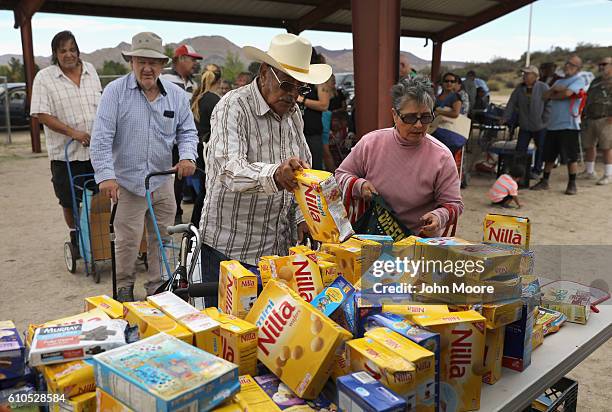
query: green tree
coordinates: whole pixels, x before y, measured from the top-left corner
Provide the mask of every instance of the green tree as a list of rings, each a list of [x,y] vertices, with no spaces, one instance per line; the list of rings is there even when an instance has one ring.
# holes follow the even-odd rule
[[[174,54],[174,49],[168,45],[166,45],[164,49],[164,53],[167,57],[172,58],[173,58]]]
[[[229,81],[233,83],[239,73],[245,71],[245,66],[239,58],[238,53],[233,53],[228,51],[222,70],[224,79]]]
[[[123,75],[129,72],[127,68],[124,64],[115,61],[111,61],[105,60],[101,72],[98,74],[103,75]]]
[[[261,64],[262,63],[254,61],[250,63],[247,70],[255,76],[257,76],[258,75]]]
[[[8,66],[10,71],[9,78],[9,82],[25,82],[25,73],[24,68],[20,60],[12,56],[8,63]]]

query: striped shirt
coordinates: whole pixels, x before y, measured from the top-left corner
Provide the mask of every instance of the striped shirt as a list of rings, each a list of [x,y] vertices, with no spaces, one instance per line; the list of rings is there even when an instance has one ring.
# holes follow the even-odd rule
[[[33,84],[30,114],[35,117],[39,114],[47,114],[55,117],[60,121],[73,129],[91,134],[94,121],[102,89],[99,78],[93,65],[82,61],[82,70],[79,87],[56,65],[52,65],[39,71],[36,75]],[[54,131],[45,125],[44,130],[48,156],[50,160],[66,161],[64,147],[71,137]],[[68,155],[69,161],[87,161],[90,157],[89,148],[74,143],[69,146]]]
[[[147,174],[172,169],[172,146],[178,144],[180,159],[196,159],[198,139],[193,117],[185,92],[177,86],[163,79],[158,79],[159,95],[154,101],[150,102],[138,85],[132,72],[106,85],[102,95],[91,139],[91,161],[95,171],[96,183],[115,178],[119,185],[136,195],[145,196],[144,180]],[[150,190],[155,191],[171,176],[157,176],[151,179]]]
[[[518,184],[510,175],[506,174],[502,174],[496,181],[490,189],[488,194],[491,201],[496,203],[502,201],[507,195],[514,196],[518,196]]]
[[[255,266],[261,256],[275,254],[286,255],[294,237],[296,223],[302,219],[292,194],[277,188],[273,176],[280,163],[295,155],[311,164],[311,156],[303,132],[303,122],[301,113],[296,106],[281,118],[267,104],[259,90],[257,81],[227,93],[216,106],[211,116],[211,134],[206,162],[206,193],[200,226],[204,243],[216,249],[230,258]]]

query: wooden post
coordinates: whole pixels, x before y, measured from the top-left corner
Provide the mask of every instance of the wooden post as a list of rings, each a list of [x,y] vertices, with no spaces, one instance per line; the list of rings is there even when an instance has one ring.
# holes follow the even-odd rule
[[[434,40],[433,45],[432,57],[431,74],[431,79],[434,84],[434,90],[436,90],[435,87],[437,87],[439,83],[440,70],[441,64],[442,42]]]
[[[352,23],[356,105],[356,126],[358,138],[371,131],[392,125],[391,104],[390,90],[397,78],[399,63],[400,11],[400,0],[373,1],[369,0],[352,0]]]

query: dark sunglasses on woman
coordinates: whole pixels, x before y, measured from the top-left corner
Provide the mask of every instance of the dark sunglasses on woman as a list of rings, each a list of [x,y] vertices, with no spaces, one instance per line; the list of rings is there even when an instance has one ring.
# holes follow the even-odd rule
[[[420,119],[421,124],[425,125],[429,124],[433,122],[435,116],[431,112],[423,113],[400,113],[399,111],[395,110],[396,113],[403,123],[413,125],[417,123]]]

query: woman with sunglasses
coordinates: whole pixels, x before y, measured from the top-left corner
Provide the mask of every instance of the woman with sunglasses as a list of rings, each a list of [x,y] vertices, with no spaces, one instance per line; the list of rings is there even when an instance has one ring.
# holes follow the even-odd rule
[[[442,79],[442,92],[437,96],[435,104],[435,114],[453,118],[457,118],[461,112],[462,106],[461,97],[456,92],[456,88],[458,76],[452,73],[445,73]]]
[[[428,79],[421,76],[403,79],[392,88],[392,113],[395,127],[377,130],[364,135],[336,171],[335,176],[341,187],[348,187],[349,182],[354,181],[352,197],[370,200],[374,194],[380,195],[393,210],[398,218],[412,231],[430,237],[440,235],[449,218],[448,210],[441,205],[451,203],[460,214],[463,210],[459,178],[453,157],[448,148],[427,133],[428,126],[434,120],[433,109],[435,100],[431,84]]]

